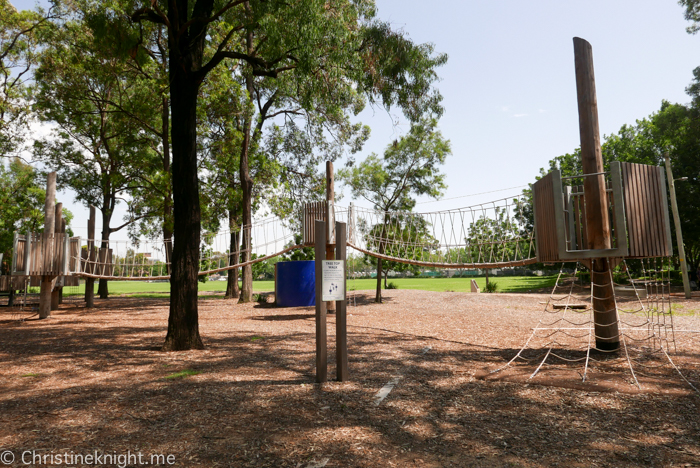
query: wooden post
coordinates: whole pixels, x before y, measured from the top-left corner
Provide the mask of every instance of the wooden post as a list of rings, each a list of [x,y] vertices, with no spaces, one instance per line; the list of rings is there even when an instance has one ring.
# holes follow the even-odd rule
[[[326,241],[326,223],[317,219],[315,222],[315,318],[316,330],[316,382],[321,383],[327,381],[327,337],[326,314],[326,303],[322,301],[323,292],[322,289],[322,262],[324,256]]]
[[[51,310],[58,310],[60,302],[61,297],[60,291],[60,287],[57,281],[54,281],[54,285],[51,294]],[[54,221],[55,227],[54,231],[56,234],[60,234],[63,220],[62,215],[62,203],[55,203],[55,216]],[[57,255],[57,251],[54,251],[54,260]],[[54,246],[56,246],[58,242],[54,242]],[[55,236],[56,240],[59,236]]]
[[[685,298],[690,300],[691,296],[691,291],[688,274],[688,270],[679,216],[676,197],[675,186],[670,160],[668,153],[664,153],[667,175],[669,183],[669,190],[671,198],[671,205],[673,216],[677,240],[677,244],[679,255],[679,259],[681,267]]]
[[[88,249],[86,267],[85,271],[88,273],[94,273],[94,269],[93,267],[95,259],[94,245],[96,217],[96,207],[90,204],[90,213],[88,223],[88,236],[87,247]],[[94,307],[94,285],[95,281],[92,277],[85,280],[85,297],[86,307],[90,308]]]
[[[45,204],[45,218],[43,238],[44,252],[44,265],[36,266],[41,269],[48,264],[48,257],[53,257],[53,249],[51,244],[53,243],[55,226],[55,208],[56,180],[57,176],[56,172],[50,172],[47,178],[47,186]],[[51,317],[51,302],[53,277],[50,275],[42,275],[40,286],[39,318],[44,319]]]
[[[337,380],[342,382],[349,380],[348,369],[347,332],[347,299],[336,301],[336,352],[337,374]],[[344,290],[347,298],[347,266],[346,243],[346,223],[336,222],[335,226],[336,242],[336,260],[344,260],[344,279],[345,283]]]
[[[334,221],[331,217],[331,207],[334,201],[334,178],[333,163],[330,161],[326,161],[326,199],[328,203],[328,210],[326,218],[327,224],[330,227]],[[335,246],[330,243],[331,239],[326,239],[325,260],[335,260]],[[326,303],[327,313],[334,314],[336,310],[336,305],[334,301],[330,301]]]
[[[605,186],[604,168],[601,149],[598,119],[598,114],[592,51],[591,44],[580,38],[573,38],[574,46],[582,164],[583,174],[599,174],[584,177],[584,191],[588,249],[610,249],[612,244],[607,198]],[[620,345],[617,315],[610,266],[607,258],[596,258],[591,260],[591,276],[596,342],[596,347],[601,350],[608,351],[618,350]]]

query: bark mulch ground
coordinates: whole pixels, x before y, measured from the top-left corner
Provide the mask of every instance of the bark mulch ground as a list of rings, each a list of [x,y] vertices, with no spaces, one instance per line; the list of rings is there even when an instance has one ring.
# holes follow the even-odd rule
[[[268,304],[239,304],[216,298],[200,300],[200,329],[206,350],[186,352],[160,353],[167,326],[167,300],[123,298],[97,300],[95,310],[67,304],[43,322],[18,311],[0,310],[0,452],[10,450],[16,461],[9,466],[90,466],[73,460],[57,462],[57,455],[101,454],[99,466],[118,466],[117,455],[141,453],[147,463],[152,455],[172,455],[161,466],[210,467],[429,467],[474,466],[482,467],[700,466],[700,397],[665,360],[650,360],[636,370],[644,389],[635,388],[623,356],[612,362],[600,357],[593,362],[589,380],[581,383],[581,363],[546,364],[532,380],[526,380],[539,361],[507,369],[503,378],[489,372],[507,363],[521,348],[539,317],[546,294],[475,294],[394,290],[385,292],[385,304],[374,304],[372,291],[351,293],[348,322],[351,382],[314,384],[314,308],[276,308]],[[677,299],[676,334],[677,352],[670,356],[686,378],[700,388],[700,298]],[[329,378],[334,379],[334,317],[329,315]],[[391,380],[396,386],[380,404],[375,406],[375,394]],[[132,458],[120,466],[142,466]],[[0,465],[10,456],[0,453]]]

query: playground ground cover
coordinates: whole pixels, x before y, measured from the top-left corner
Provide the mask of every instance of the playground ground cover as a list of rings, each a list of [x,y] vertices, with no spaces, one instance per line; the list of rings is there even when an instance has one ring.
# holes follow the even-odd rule
[[[239,304],[224,300],[200,299],[200,327],[205,350],[168,353],[159,352],[167,327],[168,302],[164,299],[122,297],[96,301],[97,308],[89,310],[66,303],[49,320],[39,321],[16,310],[0,309],[0,451],[10,450],[19,458],[24,451],[39,454],[121,454],[132,453],[173,455],[176,467],[436,467],[465,466],[486,467],[697,466],[700,454],[700,399],[671,369],[666,378],[649,392],[635,392],[624,369],[597,376],[584,389],[549,385],[548,376],[558,368],[548,366],[529,383],[479,378],[484,372],[501,366],[517,352],[540,316],[544,294],[470,294],[407,290],[385,290],[385,304],[373,304],[373,290],[357,292],[347,312],[351,381],[314,384],[314,308],[277,309],[270,304]],[[674,361],[692,383],[700,381],[700,334],[680,333]],[[683,311],[674,321],[678,330],[700,330],[700,299],[673,298]],[[329,315],[329,379],[334,379],[334,317]],[[375,394],[391,380],[397,383],[385,400],[375,407]],[[577,368],[563,368],[557,373],[572,382],[580,381]],[[613,390],[603,383],[616,380]]]
[[[390,278],[389,282],[394,283],[401,289],[407,289],[442,292],[470,292],[471,286],[471,278]],[[170,289],[170,283],[166,281],[153,282],[141,281],[109,281],[109,288],[110,294],[117,295],[129,295],[137,297],[167,297]],[[556,275],[549,276],[523,276],[491,277],[489,281],[497,283],[499,292],[518,292],[539,291],[543,288],[552,288],[556,279]],[[207,294],[225,293],[227,281],[208,281],[199,285],[199,292]],[[347,284],[348,290],[367,290],[376,288],[376,279],[350,279]],[[253,281],[254,292],[274,292],[274,281]],[[78,287],[67,288],[66,295],[84,295],[84,283]],[[484,277],[474,278],[481,289],[485,289],[486,281]]]

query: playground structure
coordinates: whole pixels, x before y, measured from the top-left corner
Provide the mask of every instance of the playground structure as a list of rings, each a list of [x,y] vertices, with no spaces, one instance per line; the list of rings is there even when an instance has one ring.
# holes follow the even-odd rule
[[[473,269],[525,266],[536,263],[574,263],[591,271],[590,294],[574,294],[574,280],[558,281],[544,312],[564,314],[560,319],[541,322],[520,352],[507,365],[514,364],[542,330],[557,329],[551,336],[570,326],[587,332],[584,380],[592,350],[608,353],[627,352],[626,339],[653,344],[651,348],[666,355],[674,345],[670,298],[670,282],[660,262],[647,263],[642,282],[630,281],[638,307],[626,311],[633,317],[641,311],[644,320],[634,324],[620,317],[612,269],[630,259],[662,259],[672,255],[671,238],[664,168],[653,166],[614,162],[606,172],[601,155],[591,49],[586,41],[574,39],[583,168],[582,175],[566,178],[554,170],[532,186],[532,199],[522,195],[459,209],[423,213],[405,212],[384,212],[352,206],[345,207],[334,204],[332,163],[327,164],[327,200],[304,204],[297,227],[272,217],[238,229],[203,236],[200,275],[213,274],[260,262],[304,246],[316,246],[316,260],[344,259],[345,246],[379,259],[426,267]],[[53,215],[42,237],[32,233],[16,234],[12,262],[12,275],[42,282],[42,299],[59,284],[79,278],[138,281],[169,279],[171,247],[161,240],[134,242],[97,240],[94,234],[94,210],[91,210],[92,227],[87,239],[67,236],[55,229]],[[325,313],[337,309],[338,336],[345,336],[345,301],[323,303],[317,280],[317,381],[325,381]],[[232,235],[253,239],[248,250],[230,251]],[[533,378],[550,357],[556,357],[556,340],[543,344],[549,347]],[[347,350],[337,358],[347,376]],[[589,314],[585,320],[573,322],[568,314]],[[86,287],[86,304],[91,304],[92,287]],[[40,317],[47,317],[45,301],[40,306]],[[294,236],[300,232],[304,242],[296,246]],[[49,208],[49,190],[47,194],[47,217],[55,211]],[[570,288],[568,293],[558,294],[563,286]],[[315,278],[321,278],[318,264]]]

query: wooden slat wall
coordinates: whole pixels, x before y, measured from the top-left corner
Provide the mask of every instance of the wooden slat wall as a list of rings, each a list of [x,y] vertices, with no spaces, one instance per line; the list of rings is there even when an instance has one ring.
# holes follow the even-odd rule
[[[587,249],[587,229],[584,198],[583,191],[583,186],[573,186],[572,189],[574,225],[575,225],[576,237],[576,245],[569,249],[571,250],[582,250]]]
[[[554,201],[553,196],[552,173],[542,178],[533,185],[533,193],[535,208],[536,241],[537,255],[538,262],[555,262],[559,261],[555,218],[554,217]]]
[[[24,263],[25,263],[26,240],[26,236],[20,235],[17,242],[16,250],[13,254],[16,258],[16,271],[24,271],[25,267]]]
[[[627,227],[629,238],[629,258],[662,257],[672,255],[668,250],[669,241],[668,236],[668,206],[664,203],[666,186],[659,167],[640,164],[621,163],[622,170]]]
[[[304,245],[315,245],[315,220],[321,220],[325,221],[327,218],[328,206],[328,202],[324,201],[322,202],[315,202],[305,203],[303,209],[303,218],[302,222],[303,236],[303,241]]]

